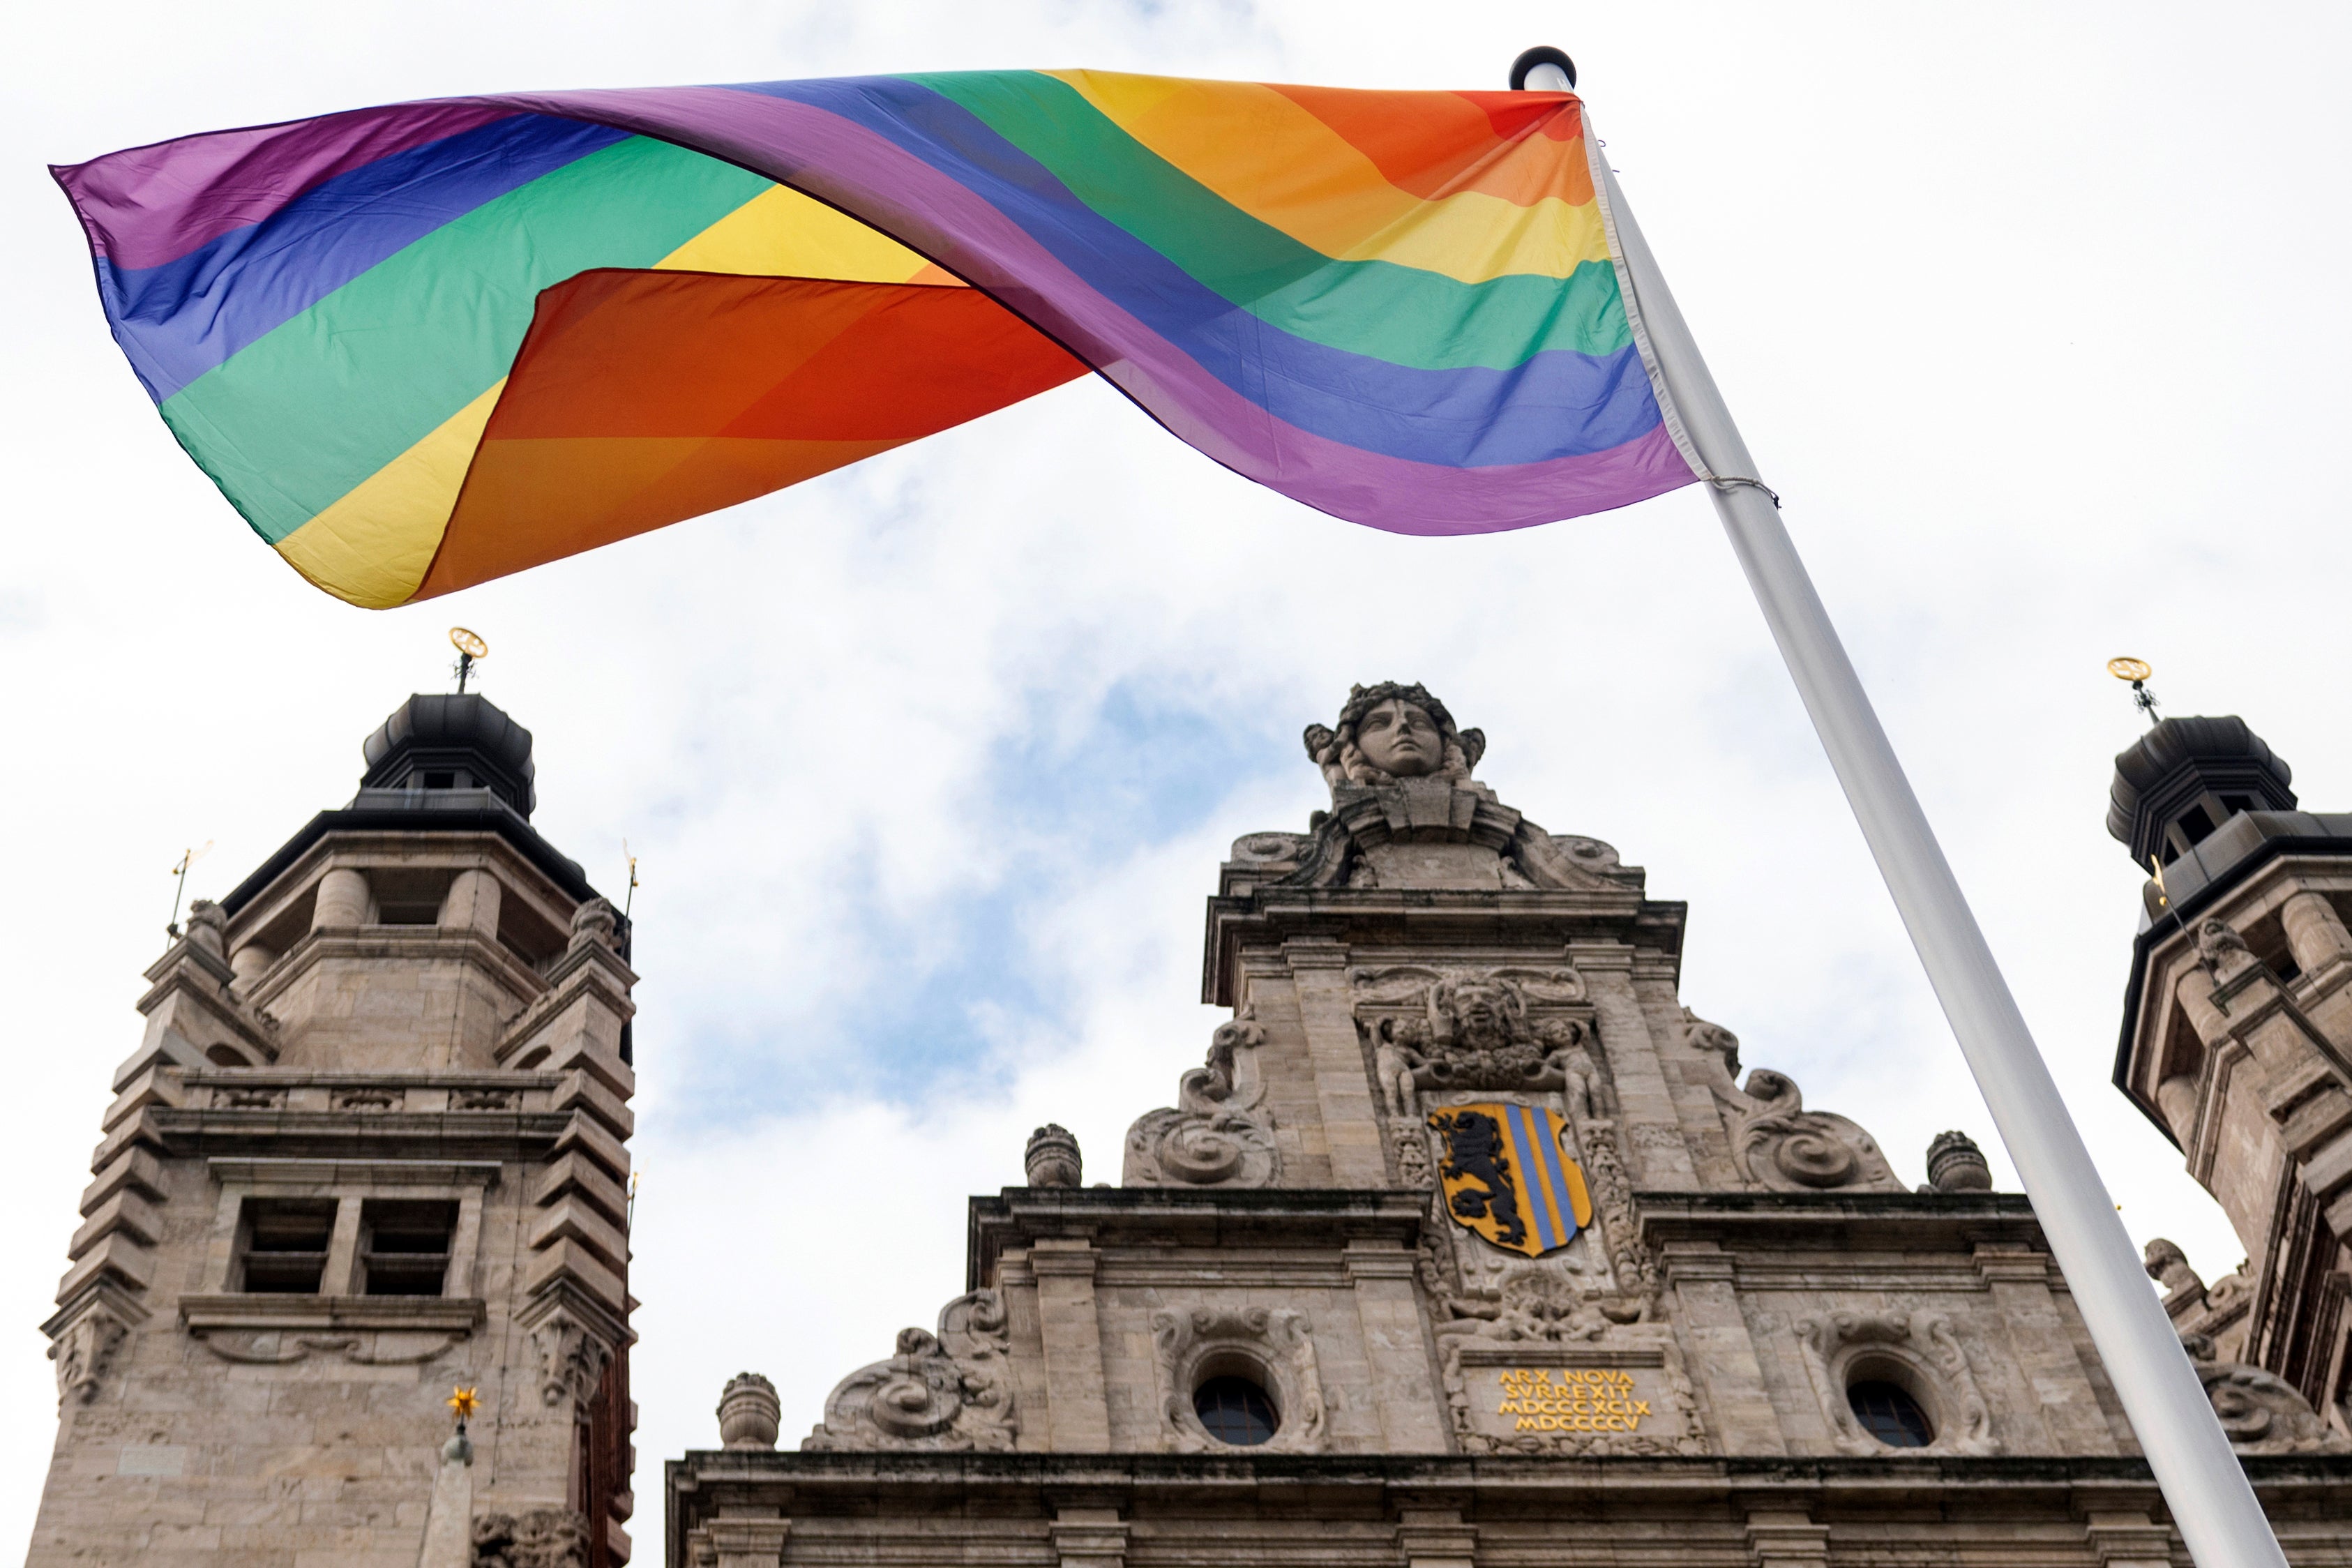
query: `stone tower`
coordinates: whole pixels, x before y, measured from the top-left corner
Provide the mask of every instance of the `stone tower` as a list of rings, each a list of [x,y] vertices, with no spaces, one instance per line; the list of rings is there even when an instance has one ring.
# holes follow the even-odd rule
[[[219,903],[199,902],[148,976],[142,1040],[119,1070],[48,1333],[60,1397],[58,1438],[29,1556],[31,1564],[452,1567],[481,1563],[602,1568],[628,1560],[629,1479],[627,1183],[632,1086],[628,934],[581,871],[535,831],[530,734],[479,695],[412,697],[363,745],[367,770],[350,805],[320,813]],[[444,1405],[457,1386],[479,1390],[467,1454]]]
[[[1930,1148],[1928,1186],[1908,1190],[1862,1127],[1807,1105],[1788,1075],[1741,1066],[1738,1041],[1679,1002],[1685,906],[1649,897],[1643,873],[1598,839],[1546,833],[1474,776],[1486,742],[1421,687],[1357,688],[1336,720],[1304,737],[1331,799],[1306,831],[1243,836],[1209,900],[1202,998],[1232,1010],[1168,1107],[1141,1115],[1125,1137],[1118,1185],[1084,1185],[1076,1142],[1055,1126],[1032,1139],[1027,1185],[971,1200],[967,1292],[835,1389],[798,1451],[778,1451],[774,1391],[748,1373],[722,1396],[719,1448],[667,1466],[668,1562],[681,1568],[888,1562],[1341,1565],[1991,1563],[2148,1568],[2184,1560],[2126,1421],[2025,1199],[1993,1192],[1982,1154],[1956,1132]],[[2332,1563],[2352,1550],[2352,1454],[2296,1389],[2235,1370],[2209,1383],[2294,1558]],[[2260,1117],[2322,1101],[2331,1083],[2316,1046],[2299,1078],[2263,1073]],[[2289,916],[2309,984],[2347,950],[2340,922]],[[2273,1006],[2282,1039],[2306,1015]],[[2315,1133],[2281,1147],[2341,1149]]]
[[[2352,816],[2299,811],[2288,768],[2240,718],[2167,719],[2118,757],[2107,826],[2142,868],[2161,867],[2161,882],[2150,878],[2130,973],[2114,1080],[2185,1153],[2190,1173],[2219,1200],[2248,1253],[2239,1270],[2207,1286],[2168,1241],[2148,1247],[2149,1271],[2168,1288],[2167,1307],[2203,1363],[2209,1384],[2234,1389],[2245,1425],[2272,1421],[2279,1405],[2307,1403],[2338,1436],[2352,1432],[2352,1314],[2346,1310],[2352,1282]]]

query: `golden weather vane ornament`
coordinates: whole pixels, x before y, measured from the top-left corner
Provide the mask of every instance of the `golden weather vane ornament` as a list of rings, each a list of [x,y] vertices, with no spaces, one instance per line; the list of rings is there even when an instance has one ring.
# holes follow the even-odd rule
[[[2130,684],[2135,703],[2147,717],[2152,727],[2158,723],[2157,700],[2147,689],[2146,684],[2152,675],[2152,667],[2144,660],[2128,657],[2117,657],[2109,659],[2105,666],[2110,675]]]
[[[202,847],[187,848],[169,870],[175,878],[175,892],[171,918],[167,925],[167,936],[175,942],[181,934],[178,918],[188,873],[194,863],[207,854],[214,846],[214,841],[208,839]]]
[[[455,668],[457,682],[457,694],[463,695],[475,664],[488,656],[489,649],[486,640],[474,632],[462,626],[452,626],[448,632],[449,641],[458,651],[459,657]]]

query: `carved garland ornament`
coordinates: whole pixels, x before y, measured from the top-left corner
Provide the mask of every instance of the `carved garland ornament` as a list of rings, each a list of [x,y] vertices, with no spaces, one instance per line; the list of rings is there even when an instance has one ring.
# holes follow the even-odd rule
[[[1179,1106],[1150,1111],[1129,1128],[1121,1184],[1127,1186],[1190,1186],[1263,1187],[1278,1182],[1282,1163],[1271,1118],[1263,1109],[1265,1088],[1255,1058],[1265,1037],[1262,1026],[1243,1017],[1217,1027],[1204,1067],[1187,1071],[1180,1081]]]
[[[1807,1368],[1836,1447],[1845,1454],[1884,1453],[1884,1446],[1859,1424],[1847,1394],[1850,1384],[1885,1374],[1906,1385],[1927,1410],[1935,1433],[1927,1451],[1974,1456],[1997,1453],[1989,1409],[1948,1318],[1925,1310],[1877,1314],[1839,1310],[1795,1324]]]
[[[1259,1375],[1273,1398],[1280,1421],[1274,1437],[1255,1453],[1320,1453],[1327,1433],[1325,1399],[1310,1324],[1304,1312],[1290,1309],[1261,1307],[1224,1308],[1197,1307],[1157,1310],[1151,1317],[1156,1370],[1163,1412],[1162,1442],[1178,1452],[1196,1453],[1222,1447],[1203,1427],[1193,1406],[1193,1392],[1200,1383],[1233,1363]]]
[[[826,1401],[824,1419],[801,1445],[803,1450],[1012,1450],[1020,1427],[1009,1368],[1010,1339],[1003,1303],[995,1290],[979,1290],[953,1300],[940,1312],[937,1335],[911,1327],[899,1332],[895,1356],[856,1371],[836,1386]]]

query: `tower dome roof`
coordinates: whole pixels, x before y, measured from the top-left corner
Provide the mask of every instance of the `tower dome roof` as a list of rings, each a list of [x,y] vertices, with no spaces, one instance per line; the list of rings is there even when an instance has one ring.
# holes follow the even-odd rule
[[[527,819],[536,806],[531,733],[479,694],[415,694],[362,744],[367,768],[361,782],[362,789],[446,788],[488,789]]]
[[[2111,836],[2128,846],[2136,863],[2144,867],[2152,855],[2167,862],[2212,832],[2224,819],[2242,811],[2294,809],[2291,770],[2241,718],[2192,716],[2163,720],[2116,758],[2106,825]]]

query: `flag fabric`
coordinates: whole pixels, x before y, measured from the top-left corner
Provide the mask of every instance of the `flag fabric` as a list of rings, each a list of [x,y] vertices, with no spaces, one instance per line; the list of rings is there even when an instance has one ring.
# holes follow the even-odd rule
[[[1364,91],[1061,71],[965,73],[709,87],[512,94],[417,102],[182,139],[53,170],[83,220],[111,330],[175,437],[263,539],[314,584],[354,604],[383,607],[444,593],[748,500],[1014,403],[1093,370],[1191,446],[1244,476],[1340,518],[1402,533],[1457,534],[1527,526],[1621,506],[1691,482],[1631,322],[1579,100],[1562,92]]]

